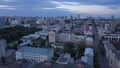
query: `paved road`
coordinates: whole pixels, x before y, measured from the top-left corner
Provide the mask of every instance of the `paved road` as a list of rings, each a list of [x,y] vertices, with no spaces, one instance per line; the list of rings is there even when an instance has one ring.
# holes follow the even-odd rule
[[[108,62],[105,56],[101,55],[100,51],[99,46],[100,39],[96,28],[95,29],[95,25],[93,25],[93,29],[94,41],[94,45],[93,45],[96,52],[97,54],[98,52],[98,60],[101,67],[102,68],[110,68],[108,64]]]

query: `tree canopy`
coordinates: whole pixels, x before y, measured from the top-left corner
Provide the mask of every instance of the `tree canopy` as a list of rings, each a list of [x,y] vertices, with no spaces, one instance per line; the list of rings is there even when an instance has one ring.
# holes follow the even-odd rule
[[[26,28],[22,26],[16,26],[14,27],[1,28],[0,31],[0,38],[3,38],[7,40],[7,42],[11,42],[17,40],[23,36],[34,33],[34,32],[42,30],[43,29],[41,29],[34,27],[30,27],[32,28],[26,27]]]

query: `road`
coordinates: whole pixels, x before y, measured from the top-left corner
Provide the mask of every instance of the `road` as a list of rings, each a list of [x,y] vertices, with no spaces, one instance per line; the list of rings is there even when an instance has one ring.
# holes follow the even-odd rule
[[[93,23],[93,29],[94,41],[94,45],[93,46],[95,51],[98,55],[98,61],[100,65],[101,68],[110,68],[108,64],[108,61],[104,55],[101,55],[100,51],[99,46],[100,39],[98,34],[97,29]]]

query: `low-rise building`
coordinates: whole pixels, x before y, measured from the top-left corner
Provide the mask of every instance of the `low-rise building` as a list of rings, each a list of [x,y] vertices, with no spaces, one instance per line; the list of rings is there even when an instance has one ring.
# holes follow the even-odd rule
[[[109,35],[105,35],[103,36],[105,40],[110,41],[120,41],[120,35],[118,34],[107,34]]]
[[[59,42],[64,42],[62,43],[67,42],[78,43],[82,41],[85,41],[85,36],[79,35],[69,34],[63,33],[59,33],[61,34],[57,34],[56,41]]]
[[[70,60],[70,54],[68,53],[64,54],[66,55],[61,55],[56,62],[59,64],[68,64]]]
[[[84,56],[81,57],[81,61],[85,63],[86,68],[88,68],[91,67],[89,68],[94,68],[93,63],[93,59],[94,55],[93,50],[92,48],[85,48]],[[88,66],[89,66],[90,67],[88,67]]]
[[[92,46],[93,44],[93,38],[89,37],[86,38],[86,43],[84,43],[88,46]]]
[[[51,59],[54,55],[54,50],[50,48],[50,49],[43,48],[39,48],[27,47],[22,47],[17,51],[16,52],[16,60],[21,59],[27,59],[29,61],[39,62],[43,62],[48,60],[52,60]]]

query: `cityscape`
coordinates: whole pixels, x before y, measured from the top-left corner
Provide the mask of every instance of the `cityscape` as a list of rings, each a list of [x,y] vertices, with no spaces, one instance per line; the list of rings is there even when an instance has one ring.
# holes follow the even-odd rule
[[[102,0],[97,0],[99,1],[93,0],[89,1],[79,0],[81,1],[75,0],[70,0],[72,1],[66,0],[67,1],[61,0],[48,0],[44,1],[40,0],[32,1],[34,0],[0,0],[0,68],[120,68],[120,7],[117,7],[120,5],[120,1],[116,0],[114,1],[110,0],[109,2]]]

